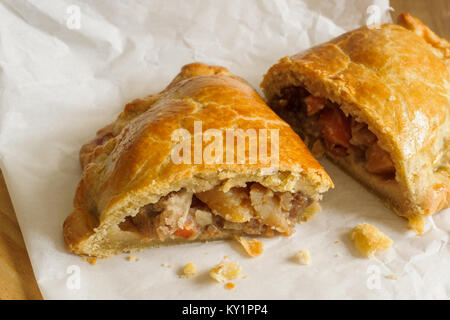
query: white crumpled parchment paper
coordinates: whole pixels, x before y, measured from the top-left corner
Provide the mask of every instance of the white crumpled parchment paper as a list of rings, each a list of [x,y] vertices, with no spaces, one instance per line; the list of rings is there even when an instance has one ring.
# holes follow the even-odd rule
[[[298,52],[359,26],[376,17],[388,22],[388,0],[345,1],[177,1],[42,1],[5,0],[0,3],[0,62],[1,74],[0,145],[1,165],[42,294],[47,299],[111,298],[162,299],[223,299],[450,298],[450,255],[448,243],[450,217],[448,210],[435,216],[421,238],[406,229],[407,222],[385,208],[376,198],[331,164],[324,162],[337,187],[325,195],[322,203],[323,211],[311,221],[300,225],[293,237],[265,240],[265,253],[259,258],[247,258],[234,242],[201,243],[152,249],[137,253],[138,261],[127,261],[127,254],[101,260],[94,266],[65,251],[62,236],[62,223],[72,209],[72,200],[81,172],[78,160],[79,147],[94,135],[96,130],[112,121],[130,100],[161,90],[177,73],[182,65],[194,61],[224,65],[257,88],[265,71],[281,57]],[[393,248],[370,259],[360,258],[349,239],[349,230],[359,222],[368,222],[377,226],[395,241]],[[239,262],[248,278],[236,280],[236,289],[228,290],[208,277],[208,270],[226,255]],[[182,266],[192,260],[199,268],[199,276],[189,279],[179,278]],[[295,263],[294,256],[298,250],[308,248],[312,254],[312,265],[302,266]],[[398,275],[398,280],[389,279],[388,275]]]

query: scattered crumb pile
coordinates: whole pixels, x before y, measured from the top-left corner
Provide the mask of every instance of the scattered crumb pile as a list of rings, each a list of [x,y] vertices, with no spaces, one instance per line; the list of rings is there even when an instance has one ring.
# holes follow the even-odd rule
[[[258,240],[254,239],[249,240],[243,237],[236,236],[235,238],[239,243],[248,255],[252,257],[256,257],[262,254],[263,252],[263,242]]]
[[[83,256],[82,259],[83,261],[87,261],[89,264],[94,265],[97,263],[97,258],[95,257],[87,257]]]
[[[183,274],[182,277],[189,278],[195,276],[197,273],[197,269],[196,265],[192,262],[188,262],[185,266],[183,270]]]
[[[350,234],[351,238],[354,242],[356,249],[360,251],[364,256],[368,257],[372,257],[376,251],[380,251],[385,250],[391,247],[393,243],[391,239],[373,225],[363,223],[365,224],[360,224],[353,228]]]
[[[296,253],[296,258],[297,262],[301,265],[309,265],[311,261],[311,257],[310,253],[308,249],[303,249],[305,250],[299,250],[297,254]]]
[[[226,281],[235,279],[241,276],[242,272],[242,269],[236,262],[232,261],[222,261],[214,267],[210,269],[209,275],[214,279],[219,282],[224,282]]]
[[[164,263],[160,265],[163,267],[170,268],[174,267],[173,266],[172,264]]]

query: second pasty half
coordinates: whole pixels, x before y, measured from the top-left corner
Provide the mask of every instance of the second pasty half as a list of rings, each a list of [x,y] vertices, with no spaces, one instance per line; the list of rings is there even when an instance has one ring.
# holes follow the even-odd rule
[[[288,235],[293,233],[296,222],[307,220],[312,214],[322,193],[333,186],[332,181],[295,132],[268,107],[256,92],[243,80],[222,67],[195,63],[185,66],[168,87],[161,92],[127,104],[115,122],[100,130],[95,138],[81,148],[80,157],[83,173],[75,195],[73,212],[64,221],[64,237],[67,248],[77,254],[103,257],[153,246],[195,241],[227,238],[237,234],[261,236]],[[222,143],[227,131],[245,131],[243,153],[239,156],[237,135],[230,143]],[[229,156],[229,144],[235,150],[236,154]],[[251,148],[250,140],[259,142]],[[250,158],[254,151],[258,152],[256,158]],[[212,148],[212,142],[220,142]]]
[[[449,206],[449,156],[450,78],[449,73],[450,45],[448,41],[440,38],[418,20],[408,14],[401,14],[399,20],[400,25],[388,24],[361,27],[301,53],[282,59],[267,72],[261,85],[270,106],[301,135],[315,154],[324,154],[373,191],[395,212],[409,219],[411,227],[420,232],[423,228],[425,216],[433,214]]]

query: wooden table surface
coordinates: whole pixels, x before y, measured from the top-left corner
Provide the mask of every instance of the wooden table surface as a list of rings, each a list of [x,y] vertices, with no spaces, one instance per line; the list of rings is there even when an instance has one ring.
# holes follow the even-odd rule
[[[43,299],[36,282],[14,211],[2,174],[0,172],[0,299]],[[450,39],[450,0],[391,0],[391,6],[396,10],[391,13],[394,20],[395,21],[398,14],[402,12],[408,12],[422,20],[426,24],[432,28],[438,35]]]

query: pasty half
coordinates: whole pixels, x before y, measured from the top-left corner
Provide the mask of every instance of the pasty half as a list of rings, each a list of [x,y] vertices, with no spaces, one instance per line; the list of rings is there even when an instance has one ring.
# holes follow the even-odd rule
[[[153,246],[200,240],[222,239],[238,234],[269,236],[278,234],[291,235],[297,221],[306,220],[310,215],[310,208],[316,206],[321,194],[332,186],[331,180],[295,132],[268,107],[254,90],[242,79],[233,75],[226,68],[196,63],[186,65],[166,89],[161,92],[127,104],[115,122],[98,131],[96,138],[81,148],[80,157],[83,173],[74,200],[74,210],[64,221],[64,237],[67,248],[77,254],[103,257]],[[226,163],[228,148],[216,149],[210,154],[215,162],[194,158],[194,152],[201,150],[204,158],[213,140],[200,136],[200,148],[196,128],[200,122],[204,135],[209,128],[221,131],[228,129],[253,130],[260,135],[265,130],[269,141],[266,152],[271,157],[278,149],[279,155],[276,166],[259,158],[254,162],[247,157],[245,163],[238,162],[238,153]],[[191,135],[179,140],[173,139],[173,135],[180,128]],[[176,155],[193,154],[183,162],[173,160],[174,149]],[[188,149],[179,149],[181,141],[192,143]],[[246,139],[245,156],[250,154],[250,142]],[[237,147],[237,138],[231,145]],[[257,135],[258,143],[264,140]],[[277,146],[271,143],[278,139]],[[271,136],[272,131],[279,134]]]
[[[420,232],[423,228],[423,218],[449,206],[449,137],[450,83],[449,68],[450,46],[448,41],[437,36],[419,21],[408,14],[401,14],[399,20],[402,25],[386,24],[379,26],[365,26],[342,35],[330,41],[293,56],[284,58],[267,72],[261,85],[270,106],[301,135],[315,154],[325,154],[332,160],[375,193],[398,214],[408,218],[412,227]]]

